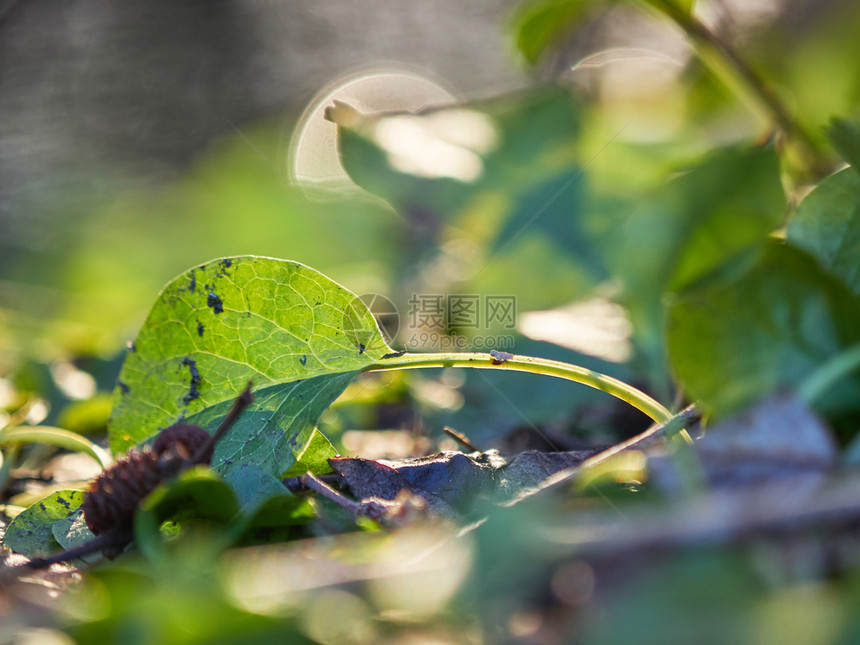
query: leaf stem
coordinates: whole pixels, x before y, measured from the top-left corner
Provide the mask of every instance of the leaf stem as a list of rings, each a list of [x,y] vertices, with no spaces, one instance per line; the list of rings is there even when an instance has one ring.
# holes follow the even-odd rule
[[[810,170],[814,172],[828,172],[823,166],[824,156],[815,137],[793,117],[785,103],[757,71],[746,62],[732,46],[693,15],[675,7],[670,3],[660,3],[661,10],[682,29],[695,47],[697,55],[712,72],[735,91],[739,93],[742,99],[745,95],[763,114],[768,115],[777,128],[789,138],[794,139],[809,156]]]
[[[589,386],[607,393],[626,402],[642,412],[658,423],[666,423],[673,418],[672,413],[658,402],[639,390],[617,379],[582,367],[548,359],[497,353],[409,353],[383,360],[367,367],[362,371],[369,372],[405,369],[443,367],[465,367],[477,369],[498,369],[541,374],[569,380]]]
[[[25,443],[47,444],[86,454],[96,460],[102,469],[109,467],[113,463],[110,455],[102,448],[78,434],[64,429],[46,426],[20,426],[15,428],[4,430],[0,435],[0,445],[13,445]]]

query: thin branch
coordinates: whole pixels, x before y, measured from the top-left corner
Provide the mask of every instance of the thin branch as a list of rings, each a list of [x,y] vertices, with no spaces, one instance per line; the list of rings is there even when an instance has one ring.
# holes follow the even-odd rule
[[[442,429],[449,437],[471,452],[483,452],[473,444],[466,435],[457,431],[452,428],[446,426]]]

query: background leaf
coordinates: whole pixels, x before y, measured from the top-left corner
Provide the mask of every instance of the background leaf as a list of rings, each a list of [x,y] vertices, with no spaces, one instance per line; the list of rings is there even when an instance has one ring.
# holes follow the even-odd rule
[[[832,274],[840,279],[856,294],[860,294],[860,176],[849,167],[823,179],[800,205],[796,214],[789,223],[787,233],[788,240],[807,251],[817,258],[820,264]]]
[[[159,487],[141,503],[139,512],[154,513],[157,520],[156,526],[168,519],[182,520],[188,518],[198,518],[207,519],[226,524],[238,514],[239,506],[232,488],[206,468],[197,468],[182,473],[177,479]]]
[[[59,490],[32,505],[15,517],[8,527],[3,538],[3,545],[29,558],[45,557],[61,549],[60,545],[55,538],[52,529],[54,522],[66,518],[75,513],[83,501],[84,491],[76,490]]]
[[[716,150],[687,168],[672,180],[643,194],[632,194],[629,199],[609,205],[609,211],[627,209],[627,213],[619,223],[607,250],[608,260],[614,275],[621,279],[624,287],[619,300],[629,308],[634,330],[634,339],[649,368],[658,373],[664,370],[665,293],[676,291],[697,280],[750,247],[763,243],[769,233],[782,222],[785,205],[776,155],[772,146],[756,147],[737,145]],[[599,203],[594,208],[604,210]]]
[[[588,0],[541,0],[543,1],[525,3],[518,8],[512,20],[517,47],[528,63],[535,65],[545,52],[571,34],[579,24],[584,15],[595,3]]]
[[[799,385],[819,364],[860,340],[860,302],[840,283],[824,272],[811,257],[789,245],[772,243],[750,261],[733,266],[724,275],[679,296],[669,309],[668,347],[671,364],[687,395],[701,401],[719,415],[727,414],[779,388]],[[853,380],[844,382],[821,401],[822,407],[839,410],[856,408],[860,395],[860,382]]]
[[[852,165],[856,172],[860,172],[860,122],[839,118],[833,118],[825,130],[832,143],[847,162]]]
[[[260,505],[269,497],[288,494],[287,490],[281,481],[257,468],[245,465],[232,471],[225,479],[231,486],[236,494],[238,503],[243,512]]]
[[[294,456],[303,452],[319,414],[342,390],[355,373],[391,351],[383,339],[369,310],[350,292],[309,267],[293,262],[248,256],[215,261],[190,270],[167,285],[153,307],[124,364],[114,396],[114,409],[110,423],[111,447],[116,451],[125,450],[185,416],[205,427],[215,426],[249,379],[255,383],[257,398],[219,447],[219,454],[243,459],[257,452],[267,471],[277,475],[293,464]],[[290,443],[288,456],[278,450],[278,438]],[[286,434],[295,422],[300,425],[298,438]],[[274,453],[264,457],[262,451]]]
[[[363,116],[355,127],[339,127],[339,148],[343,165],[355,184],[388,201],[406,222],[410,234],[402,247],[402,281],[413,284],[429,277],[422,273],[422,262],[434,262],[434,255],[451,243],[467,250],[456,254],[463,265],[456,287],[459,293],[517,293],[520,310],[548,308],[583,295],[607,274],[590,250],[591,222],[581,222],[586,183],[580,150],[581,107],[566,89],[550,85],[531,92],[506,95],[497,99],[474,102],[452,109],[439,109],[413,114]],[[412,150],[418,158],[428,158],[425,147],[438,144],[453,155],[450,161],[425,169],[409,167],[386,132],[403,127],[405,140],[410,131],[421,132],[427,143]],[[441,293],[455,285],[427,284],[428,292]],[[457,134],[465,129],[472,132],[473,141],[457,142]],[[470,172],[454,177],[450,169],[461,167]],[[558,280],[546,281],[547,269],[558,275]]]

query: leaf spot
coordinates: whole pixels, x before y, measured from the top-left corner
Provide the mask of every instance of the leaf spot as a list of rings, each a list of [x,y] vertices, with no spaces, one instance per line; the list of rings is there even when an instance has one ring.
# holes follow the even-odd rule
[[[232,259],[226,258],[219,262],[219,266],[221,267],[217,273],[215,277],[222,277],[228,274],[227,269],[232,266]]]
[[[183,398],[183,402],[187,405],[192,401],[200,397],[199,389],[198,389],[202,381],[199,371],[196,365],[196,361],[186,356],[183,360],[182,365],[189,368],[191,379],[188,394]]]
[[[223,303],[220,297],[215,294],[214,291],[210,291],[207,298],[207,306],[212,308],[214,314],[218,314],[223,312]]]

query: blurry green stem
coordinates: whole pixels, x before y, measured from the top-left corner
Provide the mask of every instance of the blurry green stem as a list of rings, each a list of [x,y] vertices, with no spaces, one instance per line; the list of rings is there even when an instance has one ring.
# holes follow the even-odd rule
[[[746,94],[775,124],[786,136],[797,141],[812,157],[817,164],[823,156],[815,139],[805,128],[794,119],[783,101],[754,69],[744,61],[732,47],[693,15],[676,7],[671,3],[660,3],[660,9],[682,29],[693,44],[700,59],[719,77],[731,87]]]
[[[444,367],[466,367],[480,369],[499,369],[547,375],[569,380],[601,390],[622,400],[644,413],[657,423],[668,423],[673,417],[672,413],[658,402],[639,390],[623,382],[603,374],[577,366],[553,360],[497,353],[495,355],[484,353],[429,353],[427,354],[406,354],[385,359],[368,367],[363,371],[383,371],[397,369]]]
[[[51,445],[86,454],[96,460],[103,469],[109,467],[112,463],[110,455],[100,447],[80,435],[63,429],[44,426],[20,426],[12,429],[6,429],[0,432],[0,445],[28,443],[44,444]]]

